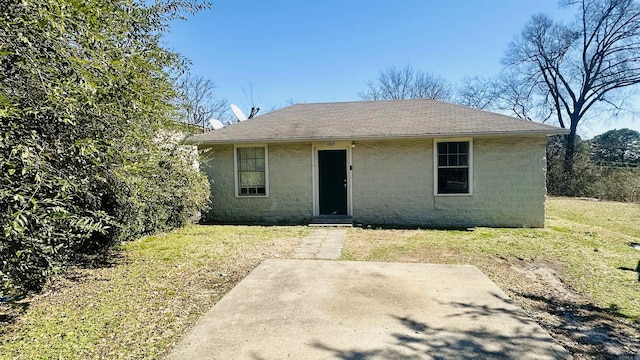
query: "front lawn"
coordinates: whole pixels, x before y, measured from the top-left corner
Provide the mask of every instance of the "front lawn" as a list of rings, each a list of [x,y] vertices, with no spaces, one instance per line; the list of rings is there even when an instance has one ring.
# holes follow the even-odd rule
[[[126,244],[116,251],[112,262],[89,269],[74,269],[64,278],[51,282],[42,294],[25,300],[26,311],[14,319],[0,309],[0,359],[103,358],[156,358],[164,356],[202,315],[265,258],[290,258],[297,245],[313,230],[306,227],[193,226],[171,233],[148,237]],[[552,198],[547,200],[547,227],[543,229],[505,229],[477,228],[466,231],[350,229],[340,260],[414,262],[468,264],[477,266],[578,358],[610,358],[640,354],[640,285],[637,268],[640,255],[630,244],[640,242],[640,205]]]
[[[288,257],[309,230],[305,227],[192,226],[171,233],[148,237],[123,245],[113,262],[93,269],[75,269],[65,278],[52,282],[43,293],[27,300],[28,310],[12,322],[0,322],[0,359],[160,358],[194,324],[197,319],[265,258]]]
[[[610,202],[600,202],[563,198],[548,198],[547,203],[547,221],[545,229],[514,229],[476,228],[465,231],[430,230],[385,230],[351,229],[340,260],[417,262],[459,264],[471,264],[477,266],[504,290],[535,319],[552,332],[568,349],[581,356],[609,357],[640,352],[638,326],[640,322],[640,294],[639,269],[640,251],[632,248],[631,243],[640,243],[640,205]]]

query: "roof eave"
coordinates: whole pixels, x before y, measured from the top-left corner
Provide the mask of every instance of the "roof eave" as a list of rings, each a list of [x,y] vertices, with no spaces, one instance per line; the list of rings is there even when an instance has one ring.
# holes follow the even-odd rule
[[[235,144],[250,143],[281,143],[304,142],[341,141],[389,140],[408,139],[441,138],[468,137],[485,137],[508,136],[518,137],[564,135],[569,133],[569,129],[555,128],[550,129],[540,130],[508,131],[484,132],[435,133],[416,134],[406,135],[392,135],[370,136],[359,136],[339,137],[333,136],[305,138],[304,137],[283,139],[279,138],[254,138],[222,139],[218,140],[214,139],[194,139],[191,137],[185,140],[185,144],[196,145]]]

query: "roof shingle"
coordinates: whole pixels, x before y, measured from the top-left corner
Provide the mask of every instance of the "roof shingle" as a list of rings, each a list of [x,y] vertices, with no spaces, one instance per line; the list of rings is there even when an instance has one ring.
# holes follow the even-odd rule
[[[297,104],[213,131],[193,136],[189,142],[202,144],[213,143],[280,142],[336,140],[393,139],[398,138],[421,138],[451,136],[509,136],[536,135],[541,136],[568,133],[565,129],[435,100],[416,99],[412,100],[370,101],[323,103]]]

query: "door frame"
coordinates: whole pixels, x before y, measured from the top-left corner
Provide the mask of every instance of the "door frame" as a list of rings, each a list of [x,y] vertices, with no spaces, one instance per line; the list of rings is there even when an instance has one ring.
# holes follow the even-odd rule
[[[318,152],[322,150],[345,150],[346,154],[347,193],[347,216],[352,216],[352,165],[352,160],[351,141],[327,141],[323,142],[312,142],[312,176],[313,198],[313,217],[320,216],[319,201],[319,181]]]

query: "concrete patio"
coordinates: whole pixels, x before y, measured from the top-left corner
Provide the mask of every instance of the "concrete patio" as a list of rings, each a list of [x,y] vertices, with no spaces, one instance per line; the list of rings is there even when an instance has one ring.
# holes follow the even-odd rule
[[[547,359],[570,358],[570,354],[556,342],[518,307],[492,282],[474,266],[393,263],[343,262],[315,260],[266,260],[260,265],[206,314],[174,349],[169,359],[426,359],[494,358],[499,359]]]

